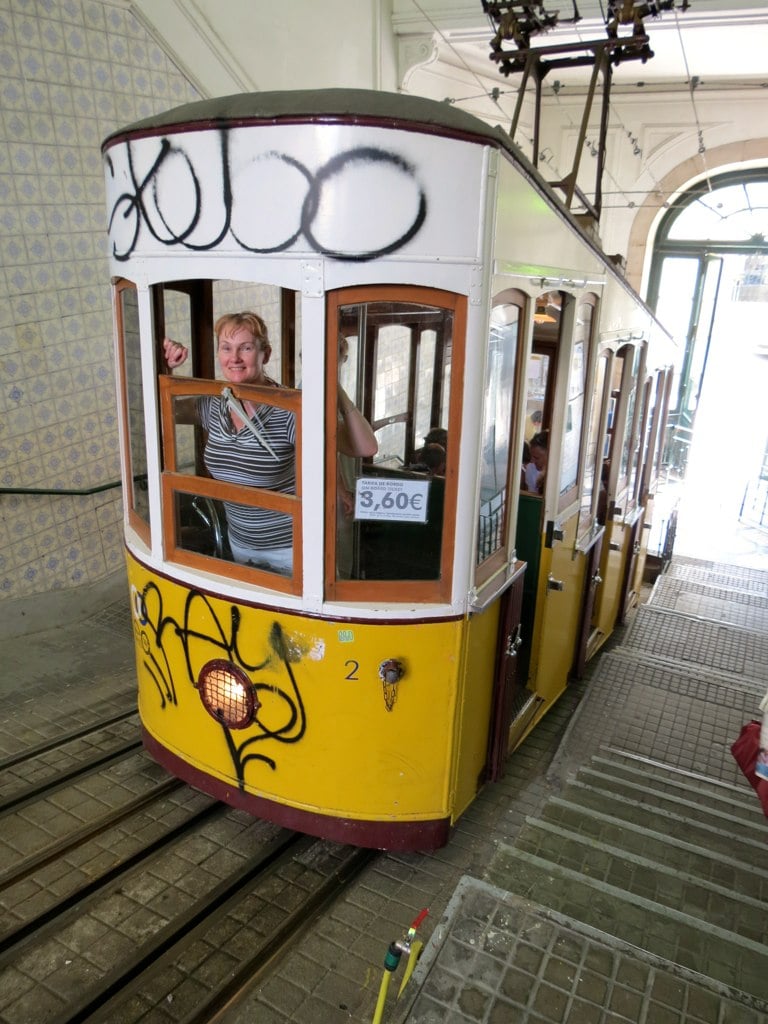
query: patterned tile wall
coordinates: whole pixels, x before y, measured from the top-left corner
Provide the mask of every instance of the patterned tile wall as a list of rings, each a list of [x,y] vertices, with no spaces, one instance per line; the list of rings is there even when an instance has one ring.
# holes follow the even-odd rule
[[[106,246],[106,216],[100,143],[117,127],[200,96],[123,3],[97,0],[0,0],[0,425],[0,601],[94,582],[123,565],[121,489],[107,486],[120,478],[112,347],[112,320]],[[28,489],[84,490],[106,487],[95,494],[79,496],[8,493]]]

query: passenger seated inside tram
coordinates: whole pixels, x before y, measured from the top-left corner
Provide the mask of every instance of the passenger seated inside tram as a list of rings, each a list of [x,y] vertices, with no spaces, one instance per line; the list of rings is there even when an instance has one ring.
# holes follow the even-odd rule
[[[596,510],[596,517],[598,525],[605,525],[607,515],[608,493],[607,489],[610,466],[610,460],[604,460],[601,469],[601,475],[599,492]]]
[[[445,475],[445,471],[447,456],[447,429],[433,426],[424,438],[424,446],[414,452],[413,462],[406,467],[409,471],[426,472],[432,475]]]
[[[436,444],[441,446],[443,450],[447,453],[448,434],[447,429],[439,427],[432,427],[424,438],[425,445],[432,444]]]
[[[543,416],[541,409],[535,409],[528,417],[525,430],[526,435],[526,439],[530,441],[533,436],[541,431],[541,427]]]
[[[543,494],[546,475],[548,456],[548,431],[544,430],[536,434],[530,439],[529,444],[532,462],[537,472],[532,490],[539,494]]]
[[[434,443],[430,443],[425,445],[420,454],[420,458],[426,469],[426,472],[433,476],[444,476],[446,467],[446,453],[444,448],[440,444]]]
[[[521,476],[521,481],[520,485],[522,490],[536,493],[536,483],[538,478],[539,472],[531,456],[530,446],[528,442],[524,440],[523,445]]]
[[[182,415],[186,422],[200,422],[206,433],[203,457],[207,471],[214,479],[287,493],[295,493],[295,419],[293,413],[276,406],[239,399],[225,391],[221,396],[201,396],[188,403]],[[229,546],[235,561],[285,575],[293,573],[292,517],[274,510],[224,501]],[[234,384],[280,387],[264,371],[271,354],[267,325],[259,315],[250,310],[221,316],[214,326],[219,362],[225,379]],[[342,423],[338,432],[339,448],[349,454],[371,454],[377,450],[371,427],[339,387],[338,404]],[[166,337],[163,342],[166,363],[170,373],[188,358],[188,348]]]

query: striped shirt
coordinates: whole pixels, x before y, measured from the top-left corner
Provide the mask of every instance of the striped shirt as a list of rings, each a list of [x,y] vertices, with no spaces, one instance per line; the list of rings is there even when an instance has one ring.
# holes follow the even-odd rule
[[[295,493],[295,419],[294,414],[277,406],[258,405],[251,419],[265,436],[278,458],[274,457],[247,428],[235,429],[223,401],[216,396],[201,396],[197,401],[198,417],[207,434],[204,456],[205,465],[212,477],[219,480],[287,493]],[[255,551],[292,546],[292,518],[288,515],[252,505],[223,502],[230,536],[241,546],[250,548]]]

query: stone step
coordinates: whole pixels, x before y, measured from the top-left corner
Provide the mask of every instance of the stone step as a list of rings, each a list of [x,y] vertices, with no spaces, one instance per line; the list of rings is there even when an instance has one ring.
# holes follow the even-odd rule
[[[656,795],[661,800],[668,797],[682,799],[686,804],[693,803],[705,811],[709,810],[742,820],[750,829],[764,832],[764,820],[759,804],[747,783],[737,787],[684,769],[666,766],[662,763],[605,747],[577,772],[576,778],[591,784],[596,779],[602,780],[607,788],[614,788],[632,798],[645,792],[651,802]]]
[[[503,889],[549,908],[569,918],[727,986],[744,999],[762,1001],[764,1009],[768,1010],[768,947],[762,942],[689,912],[688,905],[683,909],[664,905],[642,892],[629,891],[624,887],[638,869],[638,862],[625,857],[615,858],[625,867],[616,869],[604,879],[553,861],[524,849],[505,845],[499,847],[487,871],[487,880]],[[708,890],[715,905],[717,901],[713,890]],[[690,892],[700,892],[698,886]]]
[[[763,685],[768,672],[768,633],[763,629],[751,629],[730,623],[714,622],[704,618],[686,615],[653,605],[640,605],[622,641],[622,648],[645,658],[650,658],[673,665],[699,666],[705,672],[711,670],[728,676],[736,682],[745,681],[755,686]]]
[[[705,848],[714,856],[725,857],[750,867],[762,868],[766,865],[765,822],[758,819],[755,824],[745,824],[741,818],[715,809],[708,809],[688,800],[663,794],[634,793],[630,790],[609,787],[595,774],[588,785],[580,774],[580,778],[572,780],[565,788],[560,798],[552,803],[553,811],[562,801],[585,812],[597,812],[620,823],[636,825],[660,833],[682,836],[693,845]],[[550,814],[548,803],[544,813]]]
[[[689,870],[697,854],[670,845],[669,849],[674,851],[673,862],[669,863],[664,837],[659,835],[652,840],[641,831],[624,833],[623,842],[612,843],[550,820],[531,817],[527,819],[515,844],[518,849],[623,891],[643,897],[662,907],[682,911],[692,918],[700,919],[704,928],[712,925],[764,944],[768,938],[768,876],[765,872],[742,871],[740,875],[750,883],[751,893],[729,885],[732,872],[706,877]],[[682,854],[680,865],[673,863]],[[710,863],[707,874],[713,871]]]
[[[659,830],[655,823],[647,826],[625,821],[618,821],[612,815],[576,806],[560,798],[553,798],[542,811],[542,820],[553,827],[558,827],[589,840],[627,852],[637,851],[662,866],[681,872],[689,877],[713,883],[768,904],[768,867],[764,864],[745,863],[732,853],[725,853],[693,841],[693,837],[683,823],[675,830]],[[705,842],[711,838],[705,834],[703,838]]]

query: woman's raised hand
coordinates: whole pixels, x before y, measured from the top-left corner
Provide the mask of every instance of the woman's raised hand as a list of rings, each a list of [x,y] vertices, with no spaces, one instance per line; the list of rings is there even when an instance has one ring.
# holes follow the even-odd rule
[[[189,353],[187,347],[167,337],[163,338],[163,348],[165,360],[170,371],[184,363],[187,358]]]

